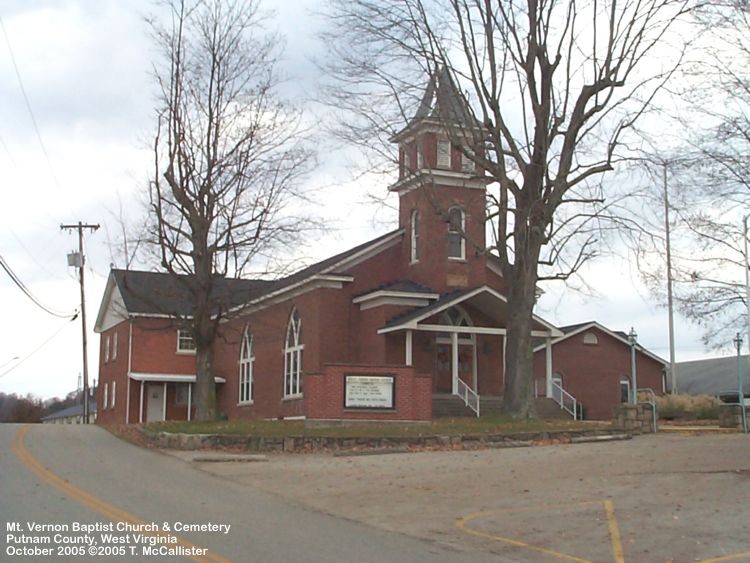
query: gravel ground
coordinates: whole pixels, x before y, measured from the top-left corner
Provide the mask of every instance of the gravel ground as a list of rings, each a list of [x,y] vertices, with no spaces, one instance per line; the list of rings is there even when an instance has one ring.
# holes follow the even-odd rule
[[[722,560],[750,561],[750,437],[738,434],[658,434],[617,442],[469,451],[447,451],[348,457],[315,454],[305,455],[275,454],[262,463],[195,463],[201,469],[238,482],[286,497],[316,510],[465,549],[486,551],[489,560],[502,557],[517,561],[689,561],[728,557]],[[194,452],[169,452],[190,462]]]

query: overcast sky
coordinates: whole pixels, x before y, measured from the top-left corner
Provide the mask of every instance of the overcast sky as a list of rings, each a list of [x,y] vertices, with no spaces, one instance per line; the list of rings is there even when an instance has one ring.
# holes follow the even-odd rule
[[[86,272],[90,379],[97,379],[99,337],[92,330],[112,258],[107,241],[116,236],[119,202],[132,213],[150,171],[149,137],[153,129],[154,101],[150,67],[153,54],[143,19],[153,4],[146,0],[4,0],[0,12],[6,34],[0,33],[0,183],[4,202],[0,208],[0,254],[28,288],[42,302],[62,314],[78,308],[79,288],[74,272],[67,267],[66,253],[77,247],[76,235],[60,231],[60,224],[80,221],[102,224],[100,231],[86,236],[88,258]],[[80,319],[73,322],[52,316],[35,306],[0,270],[0,300],[5,318],[0,328],[0,391],[34,394],[44,398],[63,395],[75,388],[82,369]],[[650,302],[634,268],[625,260],[606,258],[588,266],[584,275],[599,297],[583,296],[560,287],[548,288],[536,312],[558,325],[596,320],[614,330],[627,330],[634,325],[643,345],[663,357],[668,358],[667,314]],[[343,153],[326,149],[319,154],[320,167],[308,184],[321,187],[320,198],[329,210],[335,228],[310,247],[308,259],[323,258],[394,228],[397,215],[367,203],[368,190],[387,190],[364,180],[350,182]],[[266,3],[276,10],[275,25],[286,38],[284,70],[289,79],[285,89],[302,103],[316,89],[316,72],[310,57],[324,53],[314,34],[319,21],[313,14],[319,0]],[[677,361],[709,355],[699,344],[699,330],[676,317]],[[29,113],[11,56],[11,48],[33,115]]]

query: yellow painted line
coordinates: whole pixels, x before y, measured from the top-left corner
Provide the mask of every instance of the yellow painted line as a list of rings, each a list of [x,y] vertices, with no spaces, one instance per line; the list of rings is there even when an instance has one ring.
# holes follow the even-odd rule
[[[614,563],[623,563],[625,562],[621,537],[617,520],[615,516],[613,502],[609,500],[604,501],[604,502],[612,548]]]
[[[74,500],[114,522],[127,522],[132,524],[141,525],[149,523],[116,507],[77,487],[53,473],[32,456],[26,448],[24,442],[25,434],[29,431],[29,426],[23,426],[13,437],[12,450],[19,460],[42,480],[63,492]],[[178,544],[189,549],[194,548],[205,549],[177,535],[163,532],[153,532],[145,531],[144,534],[156,537],[174,537]],[[190,559],[199,562],[232,563],[232,561],[207,551],[204,556],[194,555],[184,555]],[[173,544],[161,544],[169,546]]]
[[[726,561],[730,561],[742,559],[746,558],[750,558],[750,551],[740,553],[723,556],[717,558],[705,559],[700,561],[699,563],[712,563]]]
[[[464,532],[474,536],[481,537],[542,553],[560,559],[582,563],[591,563],[591,561],[566,554],[543,547],[534,545],[521,541],[473,529],[467,526],[468,523],[474,520],[494,514],[500,511],[491,511],[489,512],[477,512],[458,519],[455,524],[457,528]]]

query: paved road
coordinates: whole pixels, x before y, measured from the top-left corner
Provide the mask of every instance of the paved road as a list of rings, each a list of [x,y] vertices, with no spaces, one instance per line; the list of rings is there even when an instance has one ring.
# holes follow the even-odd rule
[[[164,561],[192,559],[198,561],[375,562],[380,561],[480,561],[488,559],[478,551],[455,549],[316,512],[276,496],[202,472],[174,458],[127,444],[98,427],[50,425],[0,425],[0,524],[4,529],[0,561],[80,561],[95,560],[140,561],[147,560]],[[211,531],[175,531],[182,524],[230,527]],[[29,530],[33,523],[51,526],[57,530]],[[28,542],[35,538],[50,538],[51,544],[36,545]],[[165,550],[166,555],[148,556],[148,547]],[[78,555],[81,549],[96,551],[100,556]],[[112,549],[126,552],[124,557],[112,556]],[[130,543],[117,544],[105,533]],[[89,530],[75,530],[77,524],[92,526]],[[23,549],[37,554],[29,556],[18,555]],[[130,531],[134,528],[145,530],[145,535]],[[42,549],[53,549],[53,554],[43,554]],[[118,531],[117,526],[131,529]]]

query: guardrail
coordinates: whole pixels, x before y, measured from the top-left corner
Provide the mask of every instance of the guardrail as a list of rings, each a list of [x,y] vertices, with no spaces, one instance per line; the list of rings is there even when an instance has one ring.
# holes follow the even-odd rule
[[[560,405],[561,409],[572,415],[574,421],[578,419],[578,402],[571,394],[564,390],[560,384],[556,381],[552,381],[551,388],[552,386],[552,399],[556,401]]]
[[[458,378],[457,381],[457,391],[456,395],[464,401],[464,404],[475,412],[478,418],[480,415],[480,396],[470,388],[465,382]]]

